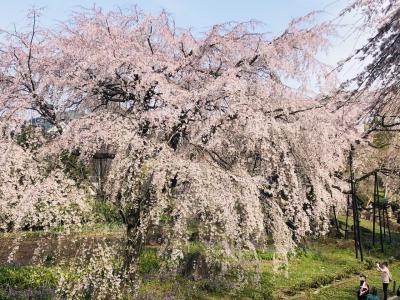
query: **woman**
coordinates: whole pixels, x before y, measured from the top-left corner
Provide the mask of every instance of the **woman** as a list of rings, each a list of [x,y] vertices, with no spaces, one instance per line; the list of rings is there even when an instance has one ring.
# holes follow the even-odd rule
[[[388,263],[386,262],[385,262],[381,264],[378,263],[377,265],[377,269],[381,274],[383,290],[383,299],[386,300],[388,299],[388,289],[389,283],[391,280],[391,276],[390,271],[388,267]]]

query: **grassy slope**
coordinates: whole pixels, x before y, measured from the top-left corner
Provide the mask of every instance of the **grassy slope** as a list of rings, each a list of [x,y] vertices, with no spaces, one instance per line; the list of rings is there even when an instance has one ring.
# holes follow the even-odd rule
[[[273,298],[279,299],[283,298],[323,300],[328,299],[354,299],[358,284],[358,274],[363,273],[367,275],[371,286],[375,286],[381,291],[380,275],[375,269],[375,262],[387,260],[391,261],[391,268],[394,279],[400,285],[400,264],[399,260],[400,254],[400,234],[396,231],[392,232],[392,244],[385,243],[385,253],[380,252],[379,240],[377,234],[377,242],[374,247],[371,242],[372,232],[372,222],[365,220],[361,220],[361,227],[363,239],[364,257],[364,264],[356,259],[354,253],[354,244],[350,233],[349,240],[337,239],[329,239],[312,243],[306,252],[303,252],[291,259],[289,265],[289,280],[281,275],[275,275],[271,273],[272,266],[270,261],[262,261],[262,269],[267,276],[271,278],[269,282],[273,291]],[[340,217],[339,220],[344,229],[345,217]],[[349,217],[349,226],[352,226],[352,221]],[[376,232],[379,233],[379,227],[376,225]]]
[[[371,240],[373,227],[372,222],[365,220],[361,220],[360,226],[362,226],[363,244],[365,259],[366,260],[373,264],[377,261],[389,260],[392,275],[398,286],[400,282],[400,264],[399,260],[400,254],[400,236],[399,232],[394,230],[392,233],[392,243],[390,244],[385,243],[384,248],[384,253],[380,253],[379,236],[379,227],[376,223],[376,237],[377,241],[375,246],[373,246]],[[354,276],[346,280],[318,289],[311,289],[299,297],[293,299],[327,300],[330,299],[347,300],[354,299],[358,284],[358,276]],[[382,292],[380,275],[373,266],[373,269],[362,272],[367,275],[367,276],[370,287],[374,286],[377,287],[379,292]],[[343,229],[344,229],[345,217],[338,217]],[[353,223],[350,217],[348,221],[350,227]],[[393,281],[390,285],[389,290],[392,291],[393,287]]]
[[[348,280],[323,288],[319,290],[310,290],[305,293],[304,297],[297,298],[298,300],[302,299],[319,300],[326,300],[331,299],[346,300],[355,299],[355,295],[358,282],[358,277],[353,277]],[[382,291],[380,275],[376,270],[370,270],[365,273],[370,287],[375,286],[380,293]],[[400,281],[400,266],[398,263],[391,266],[391,270],[393,278],[397,281],[396,287]],[[389,290],[393,290],[393,281],[390,285]]]
[[[310,299],[314,300],[335,299],[354,299],[358,278],[357,273],[362,272],[368,275],[370,284],[380,288],[379,274],[373,268],[374,262],[389,258],[400,254],[399,239],[399,233],[393,233],[393,246],[387,247],[386,253],[381,254],[378,249],[369,246],[366,241],[365,263],[361,263],[354,257],[352,241],[329,239],[311,243],[306,250],[300,252],[295,256],[291,257],[288,271],[290,279],[272,273],[272,262],[269,255],[261,255],[264,259],[260,260],[263,282],[262,290],[272,291],[273,298],[280,299],[290,298],[295,299]],[[141,289],[142,298],[153,299],[161,299],[168,295],[176,299],[214,299],[261,298],[270,299],[260,292],[260,288],[249,287],[242,291],[224,290],[210,282],[194,282],[181,278],[174,278],[170,280],[146,279]],[[56,280],[56,271],[52,268],[2,266],[0,270],[0,287],[27,292],[34,290],[43,291],[54,289]],[[155,255],[144,255],[144,261],[141,273],[152,279],[151,272],[157,272],[157,261]],[[393,260],[392,267],[393,276],[400,284],[400,265],[397,260]],[[365,239],[370,239],[372,226],[370,222],[363,220],[362,225]]]
[[[350,235],[349,240],[337,239],[326,239],[311,243],[306,250],[291,258],[288,271],[289,275],[288,279],[281,275],[272,274],[272,261],[268,259],[261,260],[261,269],[263,273],[264,283],[269,286],[263,288],[273,291],[271,298],[280,299],[292,298],[297,299],[322,299],[354,299],[358,283],[358,273],[367,273],[371,284],[381,288],[379,273],[375,271],[375,261],[391,260],[393,277],[400,283],[400,263],[392,257],[400,255],[400,238],[398,232],[393,232],[393,242],[390,246],[385,244],[385,253],[381,253],[378,245],[372,247],[371,240],[372,223],[363,219],[361,223],[364,245],[364,264],[356,259],[354,253],[354,245]],[[205,295],[198,289],[196,294],[199,299],[224,299],[251,298],[262,298],[263,296],[255,290],[250,288],[239,293],[236,291],[210,292]],[[152,286],[160,291],[159,296],[170,293],[176,286],[170,283],[163,285],[149,281],[145,290],[151,294]],[[345,220],[341,217],[340,221]]]

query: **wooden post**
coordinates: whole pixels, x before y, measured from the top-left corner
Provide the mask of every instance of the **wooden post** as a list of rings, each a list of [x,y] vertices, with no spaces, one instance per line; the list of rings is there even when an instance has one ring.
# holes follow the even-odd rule
[[[382,210],[383,226],[383,232],[384,240],[386,240],[386,210],[383,206]]]
[[[347,200],[346,213],[346,217],[345,232],[345,239],[349,238],[348,237],[348,219],[349,215],[350,195],[347,195]]]
[[[389,243],[392,243],[392,240],[391,233],[389,220],[387,208],[388,209],[387,207],[385,208],[386,212],[386,220],[388,232],[389,238]]]
[[[358,258],[358,240],[356,226],[357,221],[356,220],[356,213],[357,209],[355,205],[355,200],[352,192],[352,202],[353,220],[353,231],[354,241],[356,258]],[[351,183],[351,188],[352,186],[352,181]]]
[[[93,162],[95,173],[97,177],[97,185],[98,183],[97,192],[97,198],[101,201],[105,201],[105,192],[104,188],[105,177],[107,173],[107,169],[111,161],[115,156],[116,155],[112,153],[108,153],[105,148],[102,153],[102,151],[101,151],[94,154],[93,158]]]
[[[355,204],[353,199],[352,201],[353,219],[353,233],[355,246],[355,250],[356,258],[358,258],[358,240],[356,226],[356,209]]]
[[[340,235],[340,231],[338,222],[336,212],[335,205],[333,205],[332,208],[333,208],[334,220],[336,228],[336,236],[339,237]]]
[[[353,214],[354,239],[355,245],[356,258],[358,258],[358,253],[360,253],[361,262],[362,260],[363,262],[363,255],[361,241],[361,235],[359,223],[360,223],[359,218],[359,210],[357,198],[356,194],[356,190],[354,177],[353,164],[353,155],[354,147],[352,144],[349,156],[350,177],[351,189],[352,200]]]
[[[376,206],[377,182],[377,172],[375,172],[374,175],[374,187],[373,204],[373,231],[372,242],[373,246],[375,246],[376,236],[376,231],[375,227],[376,223]]]
[[[380,244],[381,248],[381,252],[384,252],[383,240],[382,227],[382,211],[380,203],[379,186],[379,182],[377,185],[377,200],[378,210],[379,226]]]
[[[356,210],[357,227],[357,231],[358,243],[360,255],[361,261],[363,261],[363,253],[361,241],[361,237],[360,222],[360,212],[359,205],[356,195],[355,198],[355,204],[357,209]],[[354,188],[354,196],[356,192],[355,183],[353,183]]]

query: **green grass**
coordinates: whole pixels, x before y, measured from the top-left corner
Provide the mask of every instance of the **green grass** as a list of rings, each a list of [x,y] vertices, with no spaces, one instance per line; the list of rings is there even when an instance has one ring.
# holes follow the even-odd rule
[[[34,299],[51,299],[57,284],[57,273],[53,268],[39,267],[26,267],[0,266],[0,299],[27,299],[31,296]]]
[[[118,226],[122,226],[123,222],[122,218],[115,205],[106,201],[102,202],[103,201],[96,201],[93,203],[93,207],[92,209],[95,216],[96,221],[99,223],[103,223],[110,224]]]
[[[262,261],[261,265],[264,273],[272,279],[269,282],[275,298],[305,293],[307,297],[298,299],[354,299],[354,295],[357,288],[358,277],[357,274],[366,272],[371,275],[371,284],[380,287],[380,280],[379,273],[375,271],[375,262],[386,260],[396,265],[392,269],[393,276],[400,284],[400,273],[398,261],[400,238],[398,232],[392,232],[392,244],[385,244],[385,251],[381,254],[379,245],[372,247],[371,237],[372,227],[372,222],[365,220],[361,220],[360,227],[361,225],[364,249],[364,264],[356,259],[354,253],[354,244],[350,236],[348,240],[342,240],[328,239],[311,243],[307,249],[298,253],[290,258],[288,271],[289,280],[282,275],[274,275],[271,270],[272,268],[272,262],[267,259]],[[312,294],[317,289],[331,284],[340,280],[346,283],[335,288],[322,288],[320,293],[316,294]],[[339,221],[344,221],[346,217],[339,217]],[[353,221],[349,219],[349,226]]]
[[[182,278],[170,281],[165,281],[162,285],[159,281],[149,280],[142,287],[144,295],[153,295],[160,298],[170,295],[185,298],[189,295],[194,299],[277,299],[281,297],[301,296],[297,299],[354,299],[357,288],[359,273],[366,273],[369,277],[370,284],[380,287],[380,277],[373,267],[376,261],[388,260],[398,249],[397,237],[394,233],[394,241],[392,246],[385,245],[385,253],[380,253],[379,249],[364,249],[364,264],[355,258],[353,240],[328,239],[312,242],[307,248],[290,257],[288,270],[289,278],[285,278],[284,274],[274,274],[272,270],[273,264],[271,253],[258,252],[259,264],[261,271],[261,286],[246,286],[241,290],[227,290],[223,283],[213,281],[191,282]],[[372,223],[362,219],[361,224],[363,236],[366,245],[372,229]],[[400,283],[400,271],[396,263],[397,268],[393,273]],[[331,286],[339,281],[344,282],[336,286]],[[180,283],[177,291],[176,282]]]
[[[375,257],[384,260],[396,258],[396,259],[400,259],[400,251],[398,251],[400,244],[400,233],[392,228],[391,231],[392,243],[388,243],[389,239],[388,231],[386,231],[386,240],[384,237],[384,253],[381,252],[379,232],[379,225],[380,224],[376,223],[375,234],[376,232],[376,241],[375,245],[372,244],[373,222],[363,219],[362,218],[360,224],[362,235],[362,244],[365,255]],[[342,232],[344,236],[345,220],[345,216],[341,216],[337,218],[341,226]],[[349,231],[353,224],[351,215],[348,220],[348,225]],[[349,232],[349,239],[353,239],[353,233]]]
[[[160,266],[161,262],[158,256],[157,257],[156,249],[152,248],[146,248],[141,255],[139,259],[139,272],[142,274],[148,274],[156,272],[160,269]]]
[[[282,274],[273,273],[273,256],[271,252],[257,252],[258,266],[261,271],[259,285],[255,285],[253,281],[249,280],[238,289],[230,288],[230,284],[235,280],[233,271],[231,278],[213,278],[194,281],[184,277],[168,274],[160,274],[160,269],[162,262],[157,256],[155,248],[146,248],[139,259],[139,271],[143,283],[140,288],[140,296],[144,299],[161,299],[169,296],[175,299],[276,299],[283,297],[292,297],[292,299],[307,299],[316,300],[339,299],[346,300],[354,299],[358,283],[358,274],[362,272],[368,275],[370,286],[375,286],[381,289],[379,273],[375,269],[375,261],[389,260],[393,276],[400,284],[400,262],[395,258],[398,253],[400,239],[398,233],[393,233],[393,245],[385,245],[385,253],[381,253],[378,248],[371,247],[371,237],[372,223],[363,219],[361,223],[363,236],[364,254],[364,264],[356,259],[354,253],[354,245],[350,235],[349,240],[328,238],[323,240],[310,242],[308,246],[298,250],[296,254],[290,256],[288,270],[289,279]],[[57,273],[54,268],[36,267],[24,267],[2,266],[0,270],[0,299],[24,299],[25,295],[9,298],[5,297],[5,291],[13,290],[23,292],[47,290],[54,289],[57,279]],[[88,227],[80,232],[81,236],[110,234],[121,231],[119,227],[107,227],[101,225],[97,227]],[[205,254],[205,249],[202,245],[192,243],[187,252]],[[247,269],[247,279],[258,277],[254,269]],[[252,255],[243,254],[244,260],[250,260]],[[344,218],[339,216],[339,221],[343,222]]]
[[[310,290],[306,292],[303,299],[318,300],[326,300],[331,299],[346,300],[350,300],[355,299],[355,297],[358,285],[358,277],[353,277],[348,280],[338,284],[338,285],[329,286],[320,290],[316,294],[315,291]],[[375,270],[371,270],[363,273],[367,274],[367,280],[370,287],[375,286],[378,290],[378,294],[381,295],[382,289],[380,274]],[[400,281],[400,267],[399,263],[391,266],[391,270],[393,278],[399,283]],[[389,291],[392,291],[393,287],[393,283],[391,283],[389,287]]]
[[[270,254],[259,253],[261,273],[261,285],[257,286],[248,285],[243,287],[242,290],[231,290],[227,289],[223,282],[209,281],[205,280],[199,282],[181,281],[185,279],[180,278],[180,293],[186,295],[191,294],[192,299],[278,299],[282,297],[286,297],[313,290],[332,283],[338,280],[354,277],[359,278],[355,275],[371,267],[371,263],[361,263],[354,256],[352,245],[351,241],[345,242],[343,246],[334,239],[323,242],[313,242],[306,251],[302,251],[298,253],[290,258],[288,273],[290,278],[286,278],[283,274],[274,274],[272,270],[273,263]],[[161,285],[156,281],[151,280],[144,284],[147,295],[157,292],[156,298],[167,295],[171,295],[176,287],[171,282]],[[344,289],[344,295],[354,296],[354,293]],[[356,285],[351,285],[351,289],[355,289]],[[368,257],[368,259],[373,259],[373,257]],[[153,287],[156,289],[152,292]]]
[[[359,272],[368,268],[368,265],[361,263],[355,259],[352,249],[340,247],[334,240],[328,240],[323,243],[312,243],[307,250],[300,251],[295,255],[290,258],[288,270],[289,279],[282,274],[274,274],[272,270],[272,261],[268,259],[261,261],[261,268],[264,276],[270,279],[265,283],[269,285],[268,289],[271,290],[274,298],[278,298],[283,296],[287,297],[308,289],[317,288],[331,283],[337,280],[350,277]]]
[[[42,287],[55,287],[57,280],[56,272],[52,268],[42,267],[24,267],[4,266],[0,268],[0,285],[4,287],[11,287],[17,289],[39,288]]]
[[[362,273],[368,276],[369,285],[377,287],[381,292],[381,284],[380,275],[375,269],[375,262],[387,260],[391,265],[391,271],[395,280],[400,284],[400,264],[398,260],[400,239],[398,232],[392,232],[392,244],[385,243],[384,248],[384,253],[381,253],[377,234],[377,243],[374,248],[372,244],[372,231],[373,227],[372,222],[365,220],[361,220],[360,224],[362,233],[362,241],[364,253],[364,265],[354,258],[354,246],[351,233],[348,241],[338,240],[336,246],[348,243],[348,248],[337,247],[333,244],[323,246],[320,242],[311,247],[318,253],[322,253],[322,264],[318,263],[318,259],[311,261],[307,258],[296,258],[300,261],[290,264],[294,269],[290,275],[291,289],[295,289],[300,286],[307,287],[303,293],[299,293],[292,299],[307,299],[318,300],[339,299],[346,300],[355,299],[359,278],[351,273]],[[315,281],[319,278],[325,278],[327,282],[323,282],[319,285],[315,283],[310,285],[313,277]],[[342,279],[338,284],[334,277],[337,276],[349,279]],[[346,218],[342,216],[338,218],[343,225]],[[352,226],[352,219],[349,217],[349,226]]]
[[[171,278],[156,279],[145,281],[141,286],[139,292],[139,299],[205,299],[215,299],[212,295],[208,294],[204,286],[205,282],[194,282],[181,277],[169,277]]]

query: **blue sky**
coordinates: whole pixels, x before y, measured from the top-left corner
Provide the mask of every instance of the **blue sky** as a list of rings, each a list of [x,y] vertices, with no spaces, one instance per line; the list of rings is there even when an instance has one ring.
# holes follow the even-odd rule
[[[200,1],[194,0],[139,0],[135,1],[119,0],[66,0],[62,1],[58,0],[0,0],[0,27],[4,27],[8,28],[14,24],[20,24],[24,21],[24,17],[27,10],[33,6],[46,8],[44,16],[45,21],[51,23],[57,20],[65,19],[70,11],[80,6],[89,7],[95,3],[105,9],[112,9],[119,6],[123,8],[137,3],[144,11],[155,14],[164,8],[173,14],[178,25],[184,27],[193,27],[199,29],[213,25],[213,24],[228,21],[243,21],[251,19],[256,19],[265,23],[271,31],[275,32],[283,29],[291,18],[301,16],[313,10],[325,10],[327,16],[336,14],[339,8],[343,6],[344,0],[253,0],[241,1],[235,0],[231,1],[225,0],[204,0]]]
[[[319,17],[322,20],[333,19],[346,4],[348,0],[230,0],[138,0],[134,1],[122,0],[8,0],[0,0],[0,29],[11,29],[15,24],[17,28],[23,28],[26,23],[25,16],[28,10],[33,7],[45,8],[41,21],[43,25],[53,26],[58,20],[65,20],[71,11],[76,10],[79,6],[90,7],[95,4],[108,10],[118,7],[124,8],[136,4],[147,13],[155,14],[164,8],[174,16],[176,23],[179,27],[190,27],[197,31],[203,31],[214,24],[229,21],[243,21],[254,19],[263,22],[266,26],[261,30],[275,35],[284,30],[288,22],[293,18],[301,16],[315,10],[322,11]],[[345,40],[340,36],[332,41],[333,46],[329,53],[320,55],[321,59],[332,65],[352,52],[362,41],[351,39]],[[346,72],[351,74],[355,72],[351,67]],[[345,30],[338,33],[344,36]]]

